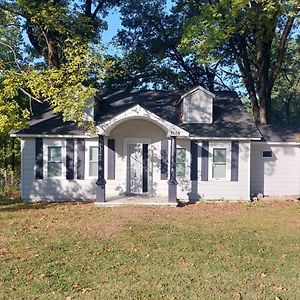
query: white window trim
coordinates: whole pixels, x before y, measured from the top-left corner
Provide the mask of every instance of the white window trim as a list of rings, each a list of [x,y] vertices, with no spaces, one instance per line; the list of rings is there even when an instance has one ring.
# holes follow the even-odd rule
[[[85,146],[85,178],[90,179],[97,179],[98,176],[90,176],[90,162],[89,157],[90,147],[98,147],[98,140],[88,140],[90,141],[86,141]],[[106,155],[105,158],[106,160]]]
[[[66,140],[56,140],[44,139],[43,144],[43,162],[44,166],[43,171],[43,177],[47,179],[66,179]],[[61,147],[61,152],[62,158],[61,156],[62,166],[62,175],[60,176],[53,176],[49,177],[48,174],[48,147]]]
[[[209,142],[209,178],[208,176],[209,181],[231,181],[231,143],[221,142]],[[221,148],[226,149],[226,177],[224,178],[214,178],[212,177],[213,161],[213,149],[215,149],[216,148]]]
[[[188,157],[190,153],[189,149],[185,146],[182,146],[177,144],[176,148],[176,152],[178,148],[179,149],[184,149],[185,151],[185,171],[184,176],[177,176],[177,152],[176,153],[176,179],[187,179],[189,174],[189,167],[188,169],[189,164]],[[171,162],[171,157],[169,161]],[[171,156],[171,154],[170,152],[170,156]]]
[[[90,177],[97,177],[97,173],[99,172],[96,172],[96,175],[90,175],[91,167],[90,169],[90,164],[93,163],[97,163],[97,170],[98,168],[98,146],[89,146],[88,151],[88,160],[89,158],[88,162],[89,176]],[[90,152],[91,148],[96,148],[97,150],[97,160],[90,160]]]

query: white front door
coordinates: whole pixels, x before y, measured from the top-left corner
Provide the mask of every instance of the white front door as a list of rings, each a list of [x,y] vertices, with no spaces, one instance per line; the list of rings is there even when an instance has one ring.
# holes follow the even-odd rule
[[[132,144],[127,144],[127,191],[130,193],[138,194],[142,194],[143,190],[143,144],[141,143],[134,143]]]

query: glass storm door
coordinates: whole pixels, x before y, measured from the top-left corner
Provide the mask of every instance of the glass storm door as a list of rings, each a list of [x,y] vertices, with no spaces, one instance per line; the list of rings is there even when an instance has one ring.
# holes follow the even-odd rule
[[[127,147],[127,192],[137,194],[141,194],[148,191],[148,145],[140,143],[135,143],[133,144],[128,144]]]

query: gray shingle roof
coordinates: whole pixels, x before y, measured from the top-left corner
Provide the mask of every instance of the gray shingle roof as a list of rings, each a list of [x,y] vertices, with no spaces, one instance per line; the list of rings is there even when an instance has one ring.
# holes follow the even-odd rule
[[[180,99],[182,93],[178,91],[164,90],[142,90],[132,89],[130,90],[124,90],[112,91],[97,95],[97,105],[95,119],[98,124],[104,122],[117,115],[138,104],[162,118],[176,125],[180,122],[179,115],[179,108],[173,104]]]
[[[35,103],[33,107],[33,112],[34,116],[29,122],[28,126],[18,131],[12,133],[20,134],[39,135],[84,135],[84,132],[80,129],[78,127],[74,122],[64,122],[61,116],[54,114],[48,104],[43,104]]]
[[[100,124],[138,104],[162,118],[188,131],[191,136],[228,138],[232,137],[237,138],[261,138],[261,135],[253,121],[250,117],[245,107],[241,102],[236,93],[230,92],[216,92],[216,98],[214,99],[213,120],[213,124],[182,124],[180,114],[179,102],[182,92],[178,91],[164,90],[134,90],[123,90],[100,93],[96,96],[97,102],[95,116],[95,121]],[[39,107],[40,114],[30,121],[29,126],[17,132],[17,134],[62,135],[82,135],[85,133],[72,122],[64,122],[60,116],[53,114],[49,107]]]
[[[215,92],[216,96],[213,103],[213,124],[183,124],[182,127],[188,131],[191,136],[205,137],[230,138],[261,138],[261,135],[246,109],[246,107],[242,103],[235,92]]]
[[[300,142],[300,125],[288,125],[284,126],[274,125],[261,125],[260,124],[259,129],[264,138],[264,140],[271,142]]]

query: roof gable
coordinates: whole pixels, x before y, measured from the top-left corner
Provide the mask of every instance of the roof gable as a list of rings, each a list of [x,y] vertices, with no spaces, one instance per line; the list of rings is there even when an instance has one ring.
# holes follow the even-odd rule
[[[98,134],[108,135],[109,137],[111,131],[123,122],[132,119],[142,119],[147,120],[156,124],[166,132],[166,136],[175,136],[188,137],[189,133],[185,130],[169,122],[155,114],[144,108],[138,104],[123,112],[105,122],[101,123],[97,125]]]

